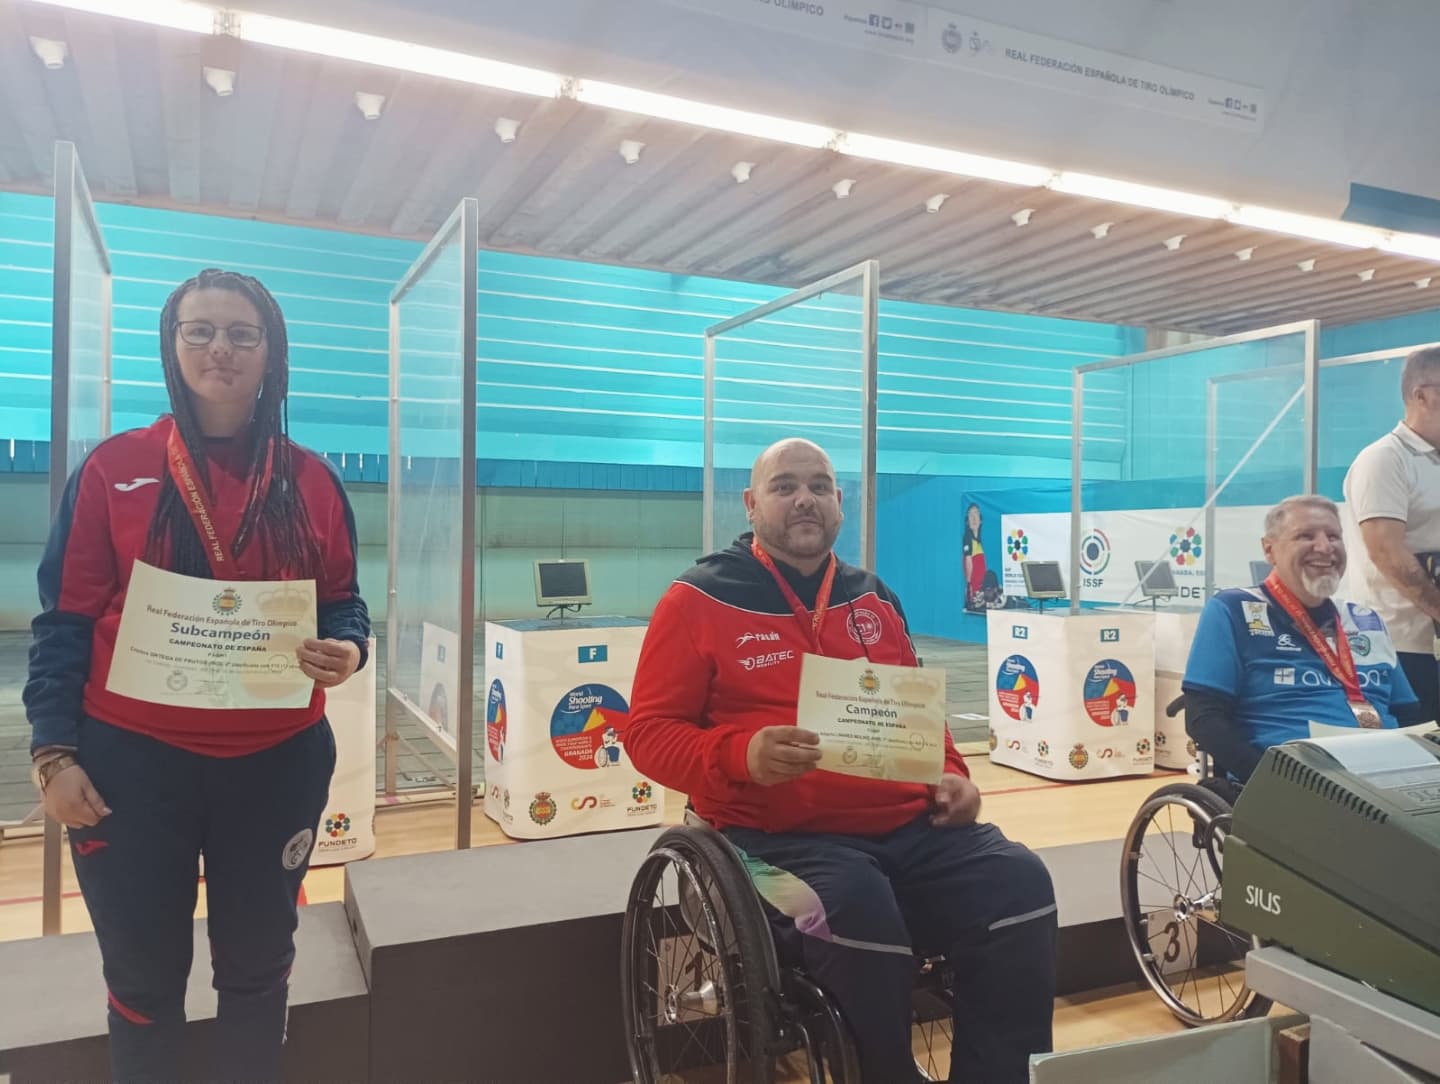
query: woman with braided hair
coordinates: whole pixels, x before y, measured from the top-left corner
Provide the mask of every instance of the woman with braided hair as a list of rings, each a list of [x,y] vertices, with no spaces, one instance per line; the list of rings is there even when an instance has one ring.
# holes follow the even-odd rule
[[[47,813],[68,828],[76,874],[100,944],[107,990],[112,1065],[116,1081],[180,1080],[186,986],[190,969],[199,858],[204,856],[209,938],[218,1003],[216,1080],[278,1080],[299,894],[334,766],[336,745],[324,715],[325,693],[365,664],[371,623],[357,584],[354,517],[338,476],[325,460],[288,440],[288,339],[283,315],[271,294],[255,278],[208,269],[174,290],[160,316],[161,357],[172,411],[147,428],[121,433],[98,446],[72,475],[38,571],[42,611],[35,620],[25,703],[33,731],[32,754]],[[315,687],[305,707],[200,708],[128,698],[109,688],[121,618],[136,562],[188,577],[237,581],[314,580],[318,634],[297,648],[298,667]]]

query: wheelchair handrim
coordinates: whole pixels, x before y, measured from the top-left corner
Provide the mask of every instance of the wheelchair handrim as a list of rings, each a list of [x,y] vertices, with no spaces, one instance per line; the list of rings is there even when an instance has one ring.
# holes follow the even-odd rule
[[[648,854],[633,884],[622,933],[622,1003],[628,1050],[636,1084],[657,1084],[672,1076],[660,1068],[655,1006],[643,1004],[643,992],[647,984],[636,979],[637,928],[645,915],[653,914],[656,892],[662,893],[662,915],[667,909],[663,902],[663,879],[666,866],[675,868],[678,877],[685,877],[693,886],[711,945],[721,943],[720,924],[710,901],[700,886],[698,871],[689,858],[670,848],[657,847]],[[725,1084],[735,1084],[739,1044],[731,986],[724,962],[717,958],[714,979],[722,1012],[710,1019],[723,1021],[725,1056]],[[657,982],[648,988],[658,1001],[667,996],[659,990],[662,962],[659,944],[646,921],[650,953],[645,959],[654,964]],[[678,911],[681,902],[679,889],[673,908]],[[677,926],[674,937],[685,936]],[[680,1056],[688,1053],[689,1039]],[[699,932],[691,931],[692,942]]]
[[[1194,799],[1174,792],[1152,796],[1141,806],[1124,841],[1124,865],[1121,888],[1127,938],[1145,980],[1179,1020],[1191,1026],[1230,1021],[1245,1013],[1253,997],[1242,977],[1237,982],[1220,969],[1213,977],[1201,974],[1197,964],[1183,970],[1185,976],[1177,992],[1157,956],[1148,930],[1153,915],[1167,910],[1165,906],[1151,907],[1142,903],[1139,882],[1142,875],[1170,890],[1179,910],[1181,904],[1193,905],[1207,897],[1218,900],[1220,877],[1212,840],[1196,851],[1188,866],[1173,844],[1177,829],[1172,818],[1164,837],[1173,856],[1177,883],[1172,885],[1140,871],[1146,829],[1153,824],[1157,832],[1165,831],[1157,822],[1161,810],[1182,808],[1191,832],[1198,823],[1207,825],[1219,815]],[[1179,928],[1193,931],[1193,953],[1198,958],[1202,925],[1207,925],[1230,940],[1235,948],[1255,948],[1259,943],[1205,916],[1198,906],[1186,916],[1194,919],[1194,926],[1182,925],[1178,912],[1171,936],[1172,944],[1179,941]],[[1215,978],[1219,1013],[1206,1015],[1200,984]],[[1216,883],[1209,893],[1194,893],[1196,872],[1213,867]],[[1184,1000],[1187,986],[1195,989],[1195,1007]],[[1157,872],[1165,876],[1156,859],[1151,856]]]

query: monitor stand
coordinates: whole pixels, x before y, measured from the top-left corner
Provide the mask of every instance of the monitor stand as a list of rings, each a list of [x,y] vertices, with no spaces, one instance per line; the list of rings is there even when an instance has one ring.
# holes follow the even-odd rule
[[[546,617],[547,620],[554,618],[557,613],[559,614],[559,623],[563,625],[566,612],[573,610],[578,619],[583,604],[561,604],[553,607],[547,612]]]

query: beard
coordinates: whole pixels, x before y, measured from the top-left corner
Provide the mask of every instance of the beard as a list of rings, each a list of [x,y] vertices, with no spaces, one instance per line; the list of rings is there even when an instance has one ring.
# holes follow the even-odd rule
[[[1301,582],[1307,592],[1316,597],[1327,599],[1332,598],[1338,589],[1341,577],[1335,573],[1327,573],[1316,575],[1301,571]]]
[[[770,550],[778,555],[795,557],[802,560],[819,556],[830,552],[839,533],[839,523],[827,526],[823,521],[817,521],[818,530],[806,531],[804,537],[796,537],[789,524],[773,525],[757,518],[752,524],[756,537]]]

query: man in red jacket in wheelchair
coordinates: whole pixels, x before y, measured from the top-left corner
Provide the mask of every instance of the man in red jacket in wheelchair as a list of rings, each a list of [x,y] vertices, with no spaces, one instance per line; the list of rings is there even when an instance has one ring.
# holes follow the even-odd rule
[[[688,795],[696,811],[736,847],[762,900],[781,959],[801,964],[836,1001],[855,1036],[864,1080],[898,1084],[920,1079],[911,1052],[910,996],[917,950],[945,954],[955,974],[952,1081],[1027,1081],[1029,1054],[1050,1051],[1057,910],[1049,872],[1034,854],[978,819],[981,798],[947,732],[944,775],[937,786],[851,777],[824,770],[816,734],[795,726],[802,657],[806,654],[906,666],[918,665],[899,600],[873,573],[843,564],[832,552],[842,519],[840,492],[829,456],[809,441],[794,439],[775,444],[756,460],[744,501],[753,530],[677,578],[655,609],[636,673],[626,748],[636,767],[667,787]]]

